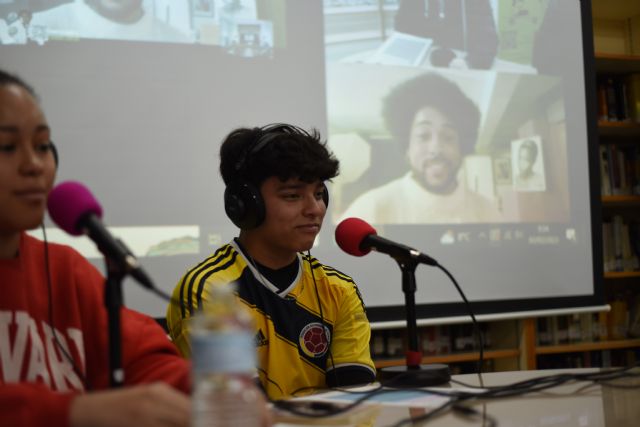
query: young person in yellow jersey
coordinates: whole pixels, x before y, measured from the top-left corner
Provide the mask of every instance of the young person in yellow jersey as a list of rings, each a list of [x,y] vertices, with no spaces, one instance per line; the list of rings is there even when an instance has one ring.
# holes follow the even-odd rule
[[[351,277],[318,261],[309,252],[321,228],[330,198],[324,182],[338,175],[339,163],[316,131],[308,132],[295,126],[284,124],[274,124],[265,127],[236,129],[227,136],[220,149],[220,171],[225,184],[225,212],[240,230],[239,237],[221,247],[210,256],[188,271],[177,284],[173,296],[178,303],[171,303],[166,314],[170,335],[184,355],[189,356],[189,319],[205,307],[211,287],[235,283],[238,298],[251,312],[255,321],[259,381],[270,398],[277,399],[308,393],[316,389],[372,382],[375,378],[375,369],[369,351],[370,327],[359,291]]]

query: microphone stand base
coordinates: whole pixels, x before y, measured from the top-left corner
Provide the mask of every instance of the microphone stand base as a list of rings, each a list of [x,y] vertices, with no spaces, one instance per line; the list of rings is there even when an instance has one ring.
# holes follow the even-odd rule
[[[411,388],[437,386],[449,383],[451,377],[448,365],[442,364],[426,364],[428,365],[410,366],[397,366],[382,368],[378,370],[379,378],[382,384],[390,387],[405,388]]]

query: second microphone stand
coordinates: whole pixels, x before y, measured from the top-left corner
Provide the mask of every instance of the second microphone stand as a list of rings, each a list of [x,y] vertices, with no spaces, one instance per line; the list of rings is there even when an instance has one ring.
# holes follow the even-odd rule
[[[416,286],[415,272],[418,262],[410,256],[394,256],[402,272],[402,289],[405,296],[405,303],[408,343],[408,348],[406,352],[406,366],[394,366],[380,369],[380,379],[389,386],[398,387],[420,387],[441,385],[450,381],[450,371],[448,365],[442,364],[421,364],[422,354],[419,347],[418,331],[417,327],[415,298]]]
[[[122,305],[122,281],[127,273],[126,268],[108,257],[106,257],[106,264],[107,276],[105,284],[105,298],[104,300],[108,316],[109,368],[109,373],[110,387],[115,388],[122,387],[124,380],[124,371],[122,365],[121,334],[121,326],[120,317]]]

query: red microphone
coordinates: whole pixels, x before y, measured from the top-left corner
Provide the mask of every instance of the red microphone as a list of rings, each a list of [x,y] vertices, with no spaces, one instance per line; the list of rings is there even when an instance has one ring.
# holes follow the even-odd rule
[[[335,239],[339,247],[348,254],[356,256],[363,256],[367,254],[371,251],[371,248],[360,249],[361,242],[369,235],[377,235],[376,230],[368,223],[361,219],[352,217],[344,220],[338,225],[335,231]]]
[[[357,218],[347,218],[338,225],[335,231],[335,238],[336,242],[341,249],[347,253],[356,256],[363,256],[367,254],[372,250],[390,255],[392,257],[398,261],[407,261],[412,260],[421,263],[434,266],[438,265],[437,261],[429,256],[417,250],[399,243],[394,242],[379,236],[374,228],[364,220]]]

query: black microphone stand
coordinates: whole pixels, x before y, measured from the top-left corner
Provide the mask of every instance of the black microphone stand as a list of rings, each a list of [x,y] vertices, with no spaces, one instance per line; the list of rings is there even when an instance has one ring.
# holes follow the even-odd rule
[[[122,281],[127,273],[126,267],[105,256],[106,263],[107,275],[105,285],[105,304],[108,315],[108,334],[109,356],[109,373],[110,387],[115,388],[122,387],[124,382],[124,371],[122,367],[121,334],[121,330],[120,315],[123,301],[122,292]]]
[[[406,353],[406,366],[395,366],[380,369],[380,377],[382,381],[393,387],[421,387],[441,385],[450,381],[450,371],[448,365],[442,364],[421,365],[422,354],[419,347],[415,299],[416,285],[415,272],[418,262],[408,254],[404,255],[396,254],[394,258],[402,270],[402,289],[405,296],[405,303],[408,343],[408,349]]]

